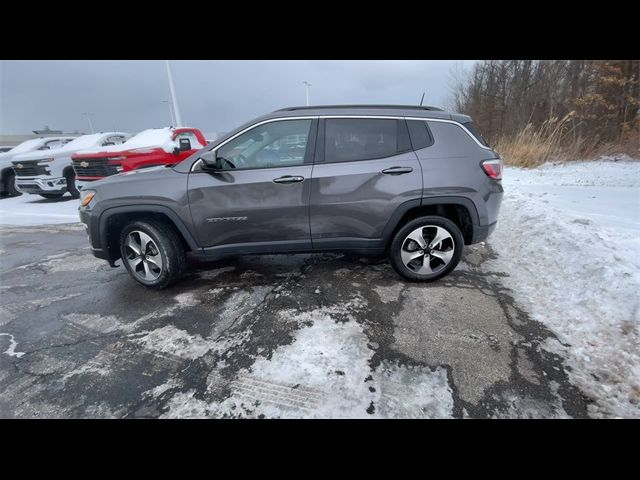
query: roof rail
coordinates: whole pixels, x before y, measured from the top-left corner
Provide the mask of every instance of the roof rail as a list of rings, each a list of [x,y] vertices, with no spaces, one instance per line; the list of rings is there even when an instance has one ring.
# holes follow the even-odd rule
[[[348,109],[402,109],[406,110],[417,109],[433,111],[443,111],[443,109],[438,107],[432,106],[408,105],[394,105],[372,104],[353,104],[349,105],[328,105],[308,106],[286,107],[275,111],[289,111],[304,110],[327,109],[341,109],[339,108]]]

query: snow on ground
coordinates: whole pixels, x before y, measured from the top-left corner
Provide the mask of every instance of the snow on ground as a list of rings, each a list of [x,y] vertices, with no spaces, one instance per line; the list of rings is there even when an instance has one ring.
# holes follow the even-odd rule
[[[385,361],[375,369],[370,368],[374,352],[360,324],[353,319],[338,321],[336,315],[358,308],[361,302],[355,299],[339,307],[326,307],[306,312],[282,310],[280,316],[306,326],[297,331],[293,342],[276,350],[270,358],[260,357],[248,368],[240,371],[238,377],[231,385],[232,394],[220,403],[210,403],[194,398],[194,391],[177,393],[169,402],[169,411],[162,415],[167,418],[212,417],[323,418],[448,418],[452,416],[453,406],[452,390],[448,382],[446,369],[403,365]],[[209,390],[217,383],[216,370],[208,378]],[[163,387],[158,390],[162,392],[169,388]]]
[[[640,417],[640,218],[640,162],[591,161],[562,164],[547,164],[532,170],[509,168],[505,170],[503,183],[505,194],[497,228],[489,242],[499,256],[487,266],[493,271],[507,272],[510,276],[502,281],[513,290],[516,301],[536,319],[551,328],[565,346],[552,342],[547,346],[567,358],[571,380],[597,402],[591,413],[596,416]]]
[[[79,200],[73,199],[67,194],[59,199],[46,199],[34,194],[22,194],[21,196],[9,198],[0,198],[0,225],[12,225],[27,226],[49,224],[53,224],[76,223],[80,221],[78,212]]]

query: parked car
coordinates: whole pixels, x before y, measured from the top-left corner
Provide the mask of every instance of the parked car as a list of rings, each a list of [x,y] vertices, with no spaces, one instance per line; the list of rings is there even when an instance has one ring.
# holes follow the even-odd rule
[[[179,279],[185,268],[186,252],[205,258],[219,258],[226,255],[348,251],[364,254],[387,254],[396,271],[410,281],[431,281],[450,273],[459,262],[464,245],[482,242],[495,228],[503,193],[501,182],[502,161],[477,132],[470,117],[430,107],[396,106],[289,107],[255,119],[172,167],[134,171],[97,182],[82,192],[80,217],[87,229],[93,254],[114,266],[119,258],[136,281],[148,287],[163,288]]]
[[[25,153],[54,150],[73,140],[76,137],[43,137],[26,140],[5,153],[0,153],[0,192],[2,195],[17,196],[21,194],[15,187],[15,173],[11,162],[15,156]]]
[[[45,198],[60,198],[68,191],[73,198],[79,198],[79,193],[75,186],[75,174],[73,169],[71,157],[73,153],[92,147],[101,147],[123,143],[129,138],[131,134],[120,132],[102,132],[100,133],[80,136],[54,150],[39,151],[17,155],[13,158],[12,162],[16,176],[15,183],[18,190],[24,193],[37,194]]]
[[[122,172],[162,165],[178,163],[208,144],[204,136],[198,129],[186,127],[176,128],[167,127],[158,129],[149,129],[139,133],[121,145],[105,148],[88,149],[73,155],[73,164],[77,179],[76,184],[78,189],[82,189],[87,183]]]

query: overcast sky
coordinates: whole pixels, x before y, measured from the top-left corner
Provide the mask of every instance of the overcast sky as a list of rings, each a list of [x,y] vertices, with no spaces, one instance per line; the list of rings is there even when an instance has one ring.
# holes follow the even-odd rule
[[[209,133],[227,131],[255,117],[279,108],[306,104],[304,80],[310,81],[310,104],[368,103],[417,104],[426,89],[425,104],[442,106],[449,99],[450,69],[457,65],[468,69],[474,61],[259,61],[171,61],[178,103],[183,122]],[[91,112],[95,131],[115,129],[134,133],[147,128],[170,125],[169,105],[161,101],[170,99],[169,85],[164,61],[0,61],[0,134],[28,133],[45,125],[68,132],[90,130],[84,112]]]

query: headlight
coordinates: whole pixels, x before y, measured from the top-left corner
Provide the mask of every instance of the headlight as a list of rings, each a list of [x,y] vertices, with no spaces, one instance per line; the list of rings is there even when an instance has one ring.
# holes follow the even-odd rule
[[[48,158],[42,159],[37,162],[43,163],[41,162],[48,163],[52,162],[56,159],[54,157],[50,157]]]
[[[118,162],[127,158],[124,156],[118,156],[116,157],[109,157],[108,156],[107,161],[112,162]]]
[[[81,190],[80,193],[81,206],[84,207],[88,205],[94,197],[95,195],[95,191],[89,190]]]

